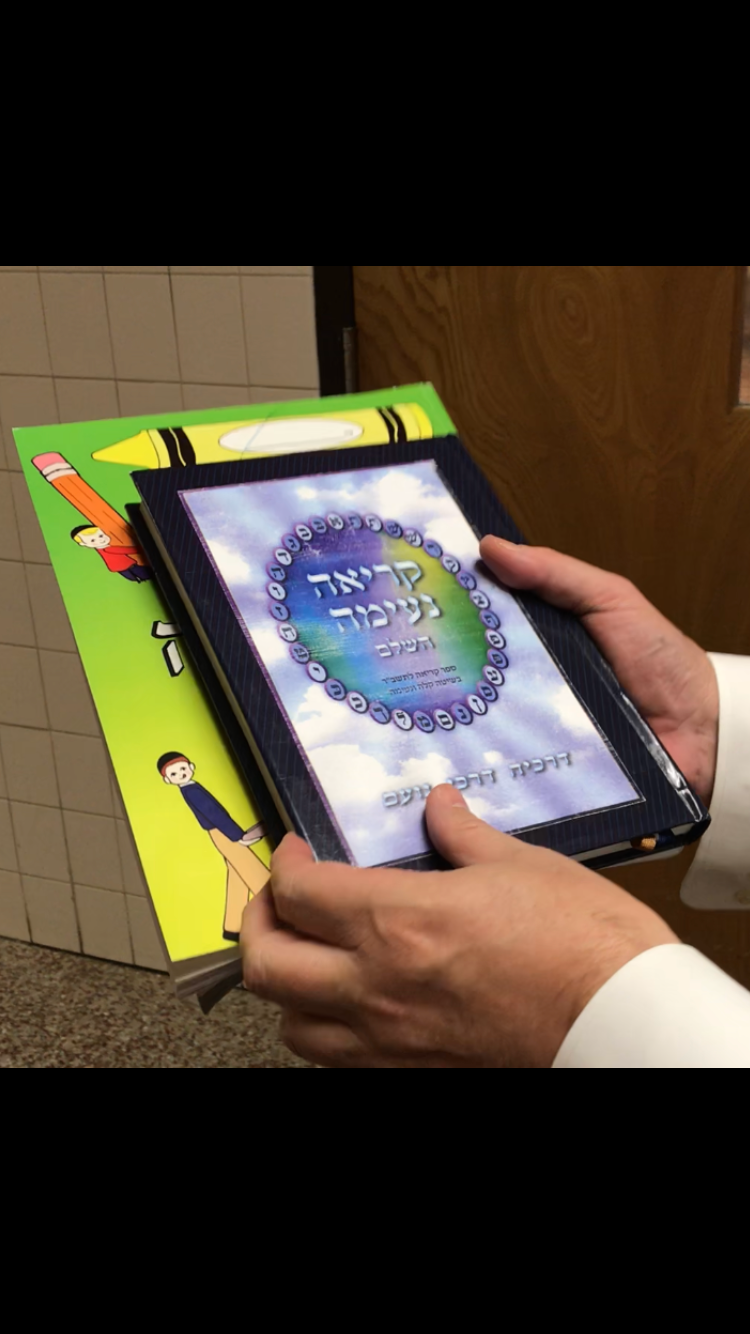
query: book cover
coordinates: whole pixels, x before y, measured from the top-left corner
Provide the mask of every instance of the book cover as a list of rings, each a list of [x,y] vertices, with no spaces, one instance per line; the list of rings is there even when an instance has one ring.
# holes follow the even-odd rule
[[[226,911],[244,873],[253,885],[266,876],[272,847],[267,839],[256,842],[260,810],[195,670],[189,651],[127,521],[126,507],[139,499],[131,478],[132,469],[182,472],[199,462],[230,467],[235,460],[278,452],[388,445],[394,441],[426,438],[453,428],[434,389],[422,385],[347,397],[18,430],[14,432],[23,470],[70,619],[173,973],[183,990],[200,990],[200,970],[192,961],[208,957],[215,972],[230,965],[236,951]],[[189,757],[210,809],[195,809],[164,783],[158,761],[178,749]],[[143,884],[128,855],[123,856],[122,887],[126,894],[143,894]],[[204,825],[211,816],[232,846],[228,859]],[[112,817],[122,816],[113,796]],[[244,851],[234,854],[234,837]]]
[[[658,832],[665,845],[693,836],[706,814],[622,693],[582,627],[572,618],[500,588],[479,561],[478,534],[489,531],[517,539],[521,537],[456,438],[413,445],[238,465],[221,471],[201,467],[171,478],[136,477],[146,516],[163,547],[183,597],[201,631],[216,672],[244,722],[258,762],[288,819],[323,859],[346,860],[359,866],[432,862],[423,815],[430,788],[449,781],[467,797],[474,812],[497,828],[574,855],[622,860],[633,839]],[[166,777],[185,794],[193,777],[181,756]]]

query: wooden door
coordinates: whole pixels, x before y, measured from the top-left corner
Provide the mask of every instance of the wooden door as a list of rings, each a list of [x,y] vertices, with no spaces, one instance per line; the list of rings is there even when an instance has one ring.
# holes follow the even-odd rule
[[[629,576],[681,628],[711,650],[750,655],[750,409],[739,407],[746,266],[353,266],[362,390],[426,379],[434,381],[469,448],[528,537]],[[681,935],[750,987],[750,913],[697,914],[679,903],[679,885],[689,863],[686,856],[675,861],[610,874],[661,912]]]

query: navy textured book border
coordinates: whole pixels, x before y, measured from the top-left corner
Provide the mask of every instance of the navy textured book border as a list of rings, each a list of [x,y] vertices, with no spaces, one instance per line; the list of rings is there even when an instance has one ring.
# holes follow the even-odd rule
[[[180,498],[181,491],[354,471],[434,459],[478,538],[489,532],[519,543],[524,538],[459,440],[452,438],[225,463],[133,474],[135,483],[248,725],[260,760],[276,788],[287,818],[310,843],[319,860],[347,861],[347,854],[297,741],[291,733]],[[523,841],[574,856],[656,835],[662,851],[700,838],[709,822],[708,813],[638,713],[579,620],[527,594],[514,595],[552,655],[605,736],[643,797],[644,802],[525,831],[519,835]],[[221,688],[204,652],[199,663],[213,699]],[[409,863],[417,869],[430,869],[439,862],[429,855]],[[601,867],[627,859],[621,852],[589,864]],[[677,837],[671,830],[689,826],[689,832]],[[257,781],[256,765],[248,778],[253,787]],[[633,850],[633,861],[645,855]]]

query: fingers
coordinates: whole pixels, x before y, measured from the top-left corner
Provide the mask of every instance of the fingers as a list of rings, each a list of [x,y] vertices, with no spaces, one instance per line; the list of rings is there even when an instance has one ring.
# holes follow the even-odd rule
[[[289,834],[274,854],[271,866],[271,888],[275,913],[281,923],[299,933],[336,946],[347,948],[354,944],[354,924],[359,915],[360,895],[357,888],[357,876],[364,874],[348,866],[326,863],[316,863],[311,850],[302,839]]]
[[[401,882],[411,879],[414,874],[392,870],[365,870],[343,864],[315,863],[309,848],[302,840],[289,835],[273,857],[271,887],[274,910],[279,922],[300,934],[343,949],[355,950],[364,935],[371,903],[390,897],[399,898]]]
[[[317,1015],[340,1017],[350,1013],[358,999],[357,974],[354,956],[344,950],[306,938],[285,927],[277,912],[271,885],[250,902],[244,913],[241,940],[244,982],[247,990],[263,999],[284,1007],[300,1008]],[[274,859],[274,864],[281,853],[282,873],[287,859],[291,868],[316,870],[309,847],[298,838],[291,836],[284,841]]]
[[[534,592],[544,599],[581,617],[638,603],[649,606],[646,600],[626,579],[547,548],[537,548],[510,543],[495,537],[486,537],[480,547],[483,559],[497,577],[510,588]]]
[[[305,867],[315,866],[315,858],[311,848],[305,840],[293,834],[288,834],[273,854],[271,865],[272,876],[278,866],[288,867],[291,874],[295,868],[300,872]]]
[[[286,1011],[282,1017],[280,1032],[280,1039],[294,1055],[310,1064],[327,1068],[357,1068],[365,1065],[366,1053],[364,1046],[349,1027],[342,1023],[295,1011]]]
[[[259,935],[277,929],[278,924],[273,905],[269,882],[260,893],[256,894],[248,904],[244,912],[242,925],[241,940],[247,935]]]
[[[494,863],[517,856],[520,846],[517,841],[495,830],[472,814],[466,802],[456,790],[449,786],[442,786],[434,790],[429,796],[426,810],[428,830],[432,841],[440,854],[456,868],[474,865]]]
[[[293,1054],[313,1065],[330,1069],[410,1068],[407,1062],[387,1058],[373,1048],[367,1047],[348,1025],[295,1011],[286,1011],[282,1018],[280,1038]]]
[[[241,939],[244,983],[247,990],[261,998],[283,1007],[305,1010],[312,1014],[340,1018],[349,1015],[356,1006],[359,997],[358,976],[355,956],[346,951],[303,938],[281,927],[270,905],[270,896],[265,891],[246,909]]]

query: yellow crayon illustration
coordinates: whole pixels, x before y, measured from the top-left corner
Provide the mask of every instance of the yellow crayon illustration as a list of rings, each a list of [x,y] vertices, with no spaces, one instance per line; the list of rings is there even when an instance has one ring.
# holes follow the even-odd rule
[[[273,455],[431,439],[434,434],[428,414],[417,404],[400,404],[394,407],[294,418],[278,418],[145,430],[132,438],[99,451],[93,457],[97,461],[150,470],[226,461],[230,458],[268,457]]]

